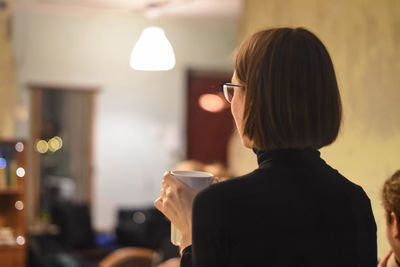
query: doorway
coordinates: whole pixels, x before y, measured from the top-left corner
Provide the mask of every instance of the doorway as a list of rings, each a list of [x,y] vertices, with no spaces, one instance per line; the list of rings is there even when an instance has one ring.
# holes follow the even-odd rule
[[[97,88],[76,88],[48,86],[32,86],[32,129],[31,133],[32,147],[32,172],[34,185],[33,194],[34,209],[33,218],[36,222],[38,218],[41,224],[51,223],[51,211],[53,203],[68,201],[90,203],[92,198],[92,183],[93,161],[92,150],[93,134],[94,105]]]
[[[192,70],[188,72],[187,117],[187,158],[200,161],[204,163],[222,163],[226,168],[227,164],[227,146],[234,129],[234,124],[230,109],[230,105],[226,101],[220,88],[220,83],[230,81],[232,76],[231,72],[224,72],[196,71]]]

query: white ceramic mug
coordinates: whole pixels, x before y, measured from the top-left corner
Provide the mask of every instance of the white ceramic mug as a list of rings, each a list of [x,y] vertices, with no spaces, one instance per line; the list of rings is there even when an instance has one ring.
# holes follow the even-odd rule
[[[213,174],[207,172],[193,171],[171,171],[171,174],[179,180],[194,190],[198,192],[210,185],[212,183],[214,176]],[[182,236],[179,230],[171,223],[171,242],[175,245],[180,247]]]

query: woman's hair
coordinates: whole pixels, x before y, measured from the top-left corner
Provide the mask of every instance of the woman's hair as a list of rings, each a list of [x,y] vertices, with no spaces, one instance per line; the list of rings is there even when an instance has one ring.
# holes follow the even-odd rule
[[[394,212],[396,214],[397,218],[400,218],[400,170],[397,170],[390,178],[385,181],[382,192],[382,197],[384,209],[386,210],[387,214],[387,221],[392,224],[392,219],[390,215],[391,212]]]
[[[326,49],[322,43],[314,34],[303,28],[276,28],[257,32],[244,41],[239,47],[236,52],[234,65],[237,77],[244,87],[245,93],[245,105],[243,117],[244,125],[243,134],[253,141],[255,148],[265,150],[288,148],[310,148],[317,149],[330,144],[337,138],[341,122],[342,110],[340,96],[332,61]]]

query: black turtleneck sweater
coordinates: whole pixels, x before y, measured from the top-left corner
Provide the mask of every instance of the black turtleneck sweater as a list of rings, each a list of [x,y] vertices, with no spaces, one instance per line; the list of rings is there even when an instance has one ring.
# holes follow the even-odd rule
[[[320,267],[325,266],[340,267],[344,266],[355,267],[371,267],[377,265],[376,227],[369,199],[361,187],[351,182],[329,166],[320,157],[320,153],[315,150],[279,150],[271,152],[257,152],[259,168],[251,173],[228,181],[213,185],[202,191],[195,198],[193,208],[193,245],[184,249],[181,261],[181,266],[209,267],[238,266]]]

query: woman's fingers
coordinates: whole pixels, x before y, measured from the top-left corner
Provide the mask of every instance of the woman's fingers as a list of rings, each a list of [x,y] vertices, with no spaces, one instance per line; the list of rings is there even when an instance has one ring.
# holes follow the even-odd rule
[[[154,205],[158,210],[162,212],[163,208],[161,207],[163,206],[162,203],[163,202],[160,196],[159,198],[154,201]]]
[[[191,241],[191,230],[192,224],[191,220],[192,216],[192,210],[193,200],[197,192],[191,188],[183,183],[170,173],[170,172],[166,172],[164,175],[161,189],[159,198],[154,202],[154,206],[164,214],[185,236],[184,240],[187,240],[189,245]]]
[[[214,177],[211,182],[211,184],[214,184],[219,183],[219,178],[218,177]]]
[[[174,196],[172,193],[171,187],[167,187],[165,191],[165,197],[164,201],[171,200],[175,197]]]
[[[169,187],[178,195],[188,191],[194,191],[191,188],[179,180],[174,176],[170,174],[169,174],[165,176],[164,175],[164,180],[167,186],[168,187]]]
[[[169,197],[164,198],[164,199],[160,196],[154,203],[155,208],[159,210],[161,212],[171,221],[176,216],[177,212],[176,208],[173,203],[173,198]]]
[[[384,256],[379,263],[378,267],[386,267],[387,265],[387,263],[392,253],[392,250],[389,250]]]
[[[162,188],[160,190],[160,199],[163,201],[165,201],[166,197],[166,186],[162,186]]]
[[[163,181],[164,181],[167,185],[175,188],[176,187],[180,187],[178,186],[185,185],[180,181],[174,176],[170,173],[167,173],[164,177]]]

